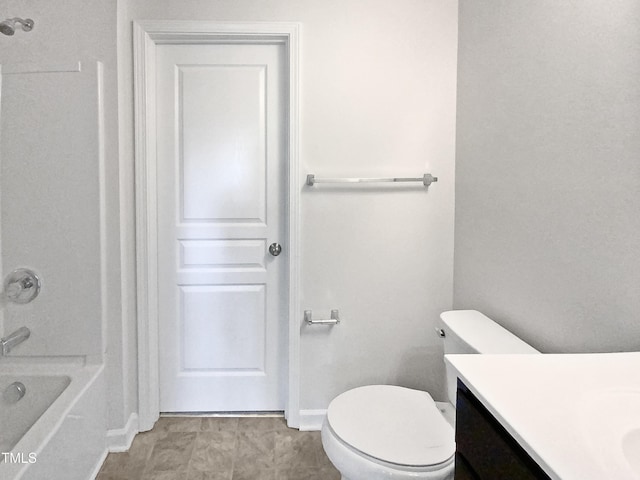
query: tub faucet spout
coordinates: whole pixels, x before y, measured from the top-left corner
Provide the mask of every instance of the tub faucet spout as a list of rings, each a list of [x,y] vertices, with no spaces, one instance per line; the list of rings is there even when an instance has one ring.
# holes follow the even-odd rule
[[[1,355],[4,356],[6,355],[16,346],[28,339],[30,335],[30,330],[26,327],[21,327],[6,337],[0,338],[0,343]]]

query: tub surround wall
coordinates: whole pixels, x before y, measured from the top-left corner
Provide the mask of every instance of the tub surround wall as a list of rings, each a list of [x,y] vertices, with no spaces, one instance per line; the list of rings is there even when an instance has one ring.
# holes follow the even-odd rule
[[[433,328],[440,312],[451,307],[452,282],[454,133],[457,1],[329,1],[325,2],[281,0],[267,3],[250,0],[232,2],[195,0],[186,2],[133,0],[128,5],[129,20],[208,20],[237,22],[278,21],[301,23],[301,117],[300,172],[325,176],[419,176],[430,171],[441,179],[427,190],[421,184],[389,187],[337,188],[326,185],[305,188],[301,179],[301,260],[302,278],[299,320],[301,325],[300,408],[315,421],[335,395],[356,385],[371,383],[394,383],[431,390],[436,398],[445,398],[440,341]],[[303,309],[312,309],[317,318],[329,315],[331,309],[339,309],[343,320],[338,327],[302,327]],[[131,73],[121,84],[121,95],[131,98]],[[120,54],[126,59],[131,57],[131,42],[122,40]],[[127,174],[133,179],[132,166]]]
[[[543,352],[567,352],[637,350],[640,346],[640,297],[637,290],[640,283],[640,161],[640,49],[640,5],[636,0],[596,1],[527,1],[461,0],[459,22],[454,308],[473,308],[484,312]]]
[[[116,38],[116,3],[102,0],[52,2],[41,0],[0,0],[0,11],[6,16],[29,17],[36,22],[30,33],[19,31],[11,38],[0,34],[0,62],[5,70],[20,64],[68,65],[83,61],[83,75],[100,62],[102,66],[102,164],[98,159],[98,131],[95,107],[98,87],[89,90],[74,82],[61,79],[47,100],[40,96],[25,101],[25,116],[3,116],[2,146],[2,213],[1,236],[3,276],[16,266],[27,265],[43,274],[42,294],[31,304],[22,306],[5,305],[5,336],[11,328],[25,324],[32,328],[32,337],[11,353],[24,359],[37,354],[37,361],[56,361],[53,356],[82,356],[90,362],[105,362],[109,396],[108,429],[123,429],[137,408],[135,391],[131,392],[136,370],[136,357],[130,354],[132,342],[125,329],[136,322],[121,303],[119,192]],[[5,125],[23,129],[22,140],[27,142],[25,152],[37,152],[39,156],[22,158],[24,151],[8,157],[5,148],[11,140],[4,137]],[[43,138],[44,132],[56,130],[61,134],[49,144]],[[34,117],[33,112],[48,107],[45,118]],[[3,94],[3,115],[6,101],[12,100]],[[76,108],[82,102],[87,111]],[[58,148],[46,151],[52,144]]]
[[[42,287],[38,296],[28,304],[6,303],[4,313],[4,336],[26,325],[31,331],[30,338],[12,350],[11,356],[61,356],[90,355],[99,358],[102,352],[102,336],[100,282],[100,218],[100,178],[96,174],[100,169],[102,112],[99,103],[102,65],[94,61],[70,62],[31,63],[27,65],[15,65],[9,62],[3,65],[0,119],[1,196],[2,216],[2,261],[6,274],[16,267],[27,266],[34,268],[41,278]]]

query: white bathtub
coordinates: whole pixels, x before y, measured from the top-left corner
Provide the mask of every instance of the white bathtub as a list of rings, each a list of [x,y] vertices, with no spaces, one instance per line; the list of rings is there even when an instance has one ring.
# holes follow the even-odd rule
[[[0,480],[88,480],[94,477],[106,453],[106,405],[103,366],[10,364],[0,364]],[[24,397],[15,402],[7,402],[3,394],[8,386],[17,381],[23,383],[27,390]]]

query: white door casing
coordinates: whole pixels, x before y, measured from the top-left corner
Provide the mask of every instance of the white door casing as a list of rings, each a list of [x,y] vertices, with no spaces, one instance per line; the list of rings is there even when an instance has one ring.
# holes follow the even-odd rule
[[[286,140],[285,145],[287,176],[284,188],[286,192],[286,229],[284,241],[288,252],[288,262],[282,274],[288,279],[289,289],[284,293],[286,308],[283,314],[287,323],[286,356],[287,368],[285,410],[289,426],[299,427],[299,331],[302,313],[299,304],[299,203],[300,187],[303,183],[298,170],[298,73],[299,25],[291,23],[231,23],[188,21],[143,21],[134,23],[135,137],[136,223],[137,301],[138,333],[138,377],[139,427],[141,431],[152,429],[160,410],[159,385],[159,344],[158,249],[156,145],[157,140],[155,107],[157,94],[155,82],[156,50],[161,45],[238,43],[249,44],[275,44],[284,46],[287,83],[286,100]]]
[[[284,45],[221,43],[205,45],[159,45],[156,50],[156,82],[158,265],[160,376],[160,410],[166,412],[221,411],[284,411],[283,374],[286,333],[280,292],[287,291],[287,279],[281,275],[287,263],[287,248],[278,256],[269,255],[269,243],[284,242],[285,169],[284,66]]]

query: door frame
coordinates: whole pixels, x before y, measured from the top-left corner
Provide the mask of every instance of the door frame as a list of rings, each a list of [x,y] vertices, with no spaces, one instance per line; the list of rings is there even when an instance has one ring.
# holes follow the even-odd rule
[[[155,49],[158,44],[210,44],[229,43],[285,45],[288,66],[287,117],[287,180],[288,189],[286,210],[288,261],[287,324],[288,340],[285,414],[289,427],[298,428],[300,420],[299,399],[299,372],[300,340],[299,336],[300,246],[300,187],[303,183],[299,177],[299,58],[300,24],[275,22],[237,23],[198,21],[136,21],[133,25],[134,54],[135,158],[136,270],[138,354],[138,419],[140,431],[150,430],[159,417],[158,291],[156,157],[155,92]]]

